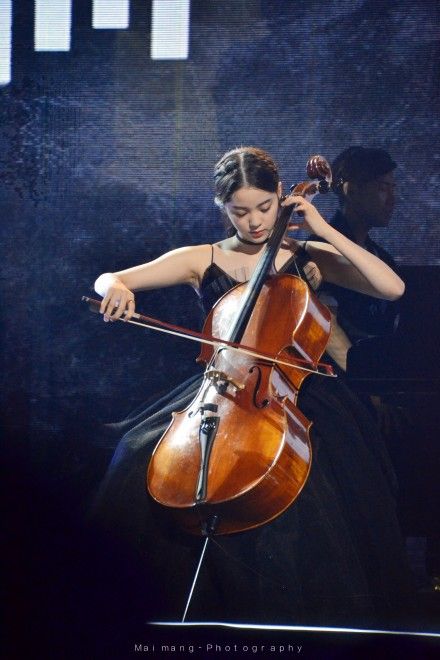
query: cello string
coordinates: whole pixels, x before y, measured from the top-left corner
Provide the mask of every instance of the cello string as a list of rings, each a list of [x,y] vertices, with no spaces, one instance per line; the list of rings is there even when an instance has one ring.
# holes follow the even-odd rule
[[[203,560],[206,550],[208,542],[210,538],[208,535],[205,540],[199,560],[193,580],[192,584],[187,600],[186,605],[181,622],[181,624],[185,622],[186,617],[192,598],[193,594],[199,574]]]
[[[298,277],[303,281],[304,281],[303,277],[302,276],[298,267],[298,265],[294,254],[293,259],[293,260]]]

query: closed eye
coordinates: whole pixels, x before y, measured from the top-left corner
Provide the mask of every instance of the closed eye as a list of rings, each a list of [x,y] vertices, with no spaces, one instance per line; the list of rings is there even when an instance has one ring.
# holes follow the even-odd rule
[[[246,210],[246,212],[242,212],[240,213],[236,211],[234,214],[236,217],[241,218],[248,214]],[[269,206],[262,208],[258,209],[263,213],[267,213],[270,210],[271,206],[270,204]]]

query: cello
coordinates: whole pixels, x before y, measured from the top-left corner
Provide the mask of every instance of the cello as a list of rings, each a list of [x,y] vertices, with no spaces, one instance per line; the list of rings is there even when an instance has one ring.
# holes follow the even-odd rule
[[[261,257],[249,282],[236,285],[219,299],[206,319],[202,334],[218,338],[219,344],[214,348],[204,345],[198,359],[207,365],[200,388],[190,405],[183,411],[176,413],[154,450],[147,469],[147,489],[154,501],[166,509],[183,529],[192,534],[206,536],[237,533],[263,525],[281,514],[298,496],[305,484],[311,467],[312,454],[309,434],[311,423],[297,407],[298,392],[309,371],[301,366],[305,362],[315,370],[328,342],[331,319],[329,310],[318,300],[300,276],[275,272],[274,261],[289,225],[292,209],[280,207],[277,220]],[[316,155],[307,163],[307,175],[316,181],[304,182],[292,188],[290,193],[311,199],[315,194],[327,192],[331,186],[331,171],[326,159]],[[244,344],[250,351],[237,353],[232,347]]]

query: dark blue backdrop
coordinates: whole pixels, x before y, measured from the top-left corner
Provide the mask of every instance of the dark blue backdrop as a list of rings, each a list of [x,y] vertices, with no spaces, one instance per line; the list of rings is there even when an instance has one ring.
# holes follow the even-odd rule
[[[319,0],[222,0],[218,2],[191,1],[190,59],[182,61],[154,61],[149,58],[150,2],[131,1],[131,27],[125,31],[92,31],[90,1],[74,1],[72,47],[69,53],[36,53],[33,49],[33,14],[31,3],[13,3],[13,81],[0,90],[0,189],[3,286],[3,336],[5,359],[1,376],[4,423],[10,442],[6,445],[11,465],[20,460],[35,487],[80,509],[101,476],[112,449],[101,439],[99,423],[120,418],[140,401],[181,380],[194,369],[195,347],[120,324],[104,324],[80,305],[99,272],[116,270],[148,260],[167,250],[185,244],[213,241],[222,235],[221,220],[212,202],[212,165],[224,151],[242,143],[265,147],[278,161],[286,185],[303,179],[306,159],[317,151],[330,159],[349,144],[385,147],[398,163],[398,202],[390,230],[375,235],[402,265],[440,264],[439,191],[439,5],[433,0],[358,0],[330,3]],[[139,309],[183,325],[200,325],[193,291],[179,290],[139,295]],[[334,199],[319,204],[328,216],[336,204]]]

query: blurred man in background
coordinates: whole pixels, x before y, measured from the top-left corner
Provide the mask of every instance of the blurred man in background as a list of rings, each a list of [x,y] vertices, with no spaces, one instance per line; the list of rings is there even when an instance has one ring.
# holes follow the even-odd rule
[[[397,165],[388,152],[382,149],[352,146],[339,153],[332,165],[334,188],[339,200],[339,208],[330,222],[335,228],[352,240],[377,256],[397,272],[398,267],[390,254],[369,236],[369,231],[374,228],[387,228],[394,210],[396,186],[394,172]],[[399,321],[399,303],[376,299],[326,282],[319,291],[319,299],[330,308],[333,318],[331,336],[326,351],[343,371],[347,371],[347,353],[353,344],[368,337],[391,336],[397,328]],[[395,468],[399,482],[401,522],[404,532],[411,536],[411,525],[407,519],[406,507],[402,505],[402,501],[416,501],[411,484],[414,480],[411,465],[418,469],[420,459],[414,456],[414,440],[420,432],[416,427],[413,408],[401,406],[399,398],[370,395],[366,400],[367,405],[372,405]],[[422,523],[426,537],[426,570],[431,579],[432,588],[440,593],[440,551],[438,534],[429,523]],[[415,509],[429,507],[429,502],[433,503],[429,490],[434,488],[428,484],[428,490],[420,496],[420,502],[414,505]],[[315,235],[309,240],[323,240]]]
[[[340,206],[330,223],[342,233],[387,263],[393,270],[397,270],[397,266],[389,253],[370,238],[369,232],[372,228],[387,227],[390,221],[394,207],[395,197],[394,171],[396,164],[388,153],[381,149],[366,148],[353,145],[339,154],[332,165],[333,179]],[[346,367],[347,351],[354,342],[365,337],[392,334],[398,324],[398,314],[397,303],[377,299],[331,284],[326,284],[320,293],[320,298],[330,309],[336,320],[327,351],[339,366],[345,371]],[[315,241],[319,237],[310,237]]]

